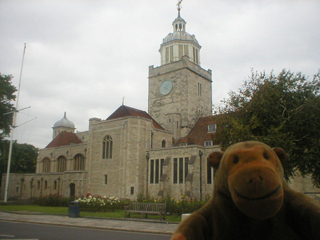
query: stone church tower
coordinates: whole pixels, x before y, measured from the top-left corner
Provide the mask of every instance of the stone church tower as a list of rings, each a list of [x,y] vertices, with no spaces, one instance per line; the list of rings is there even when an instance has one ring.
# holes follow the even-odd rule
[[[186,21],[180,15],[180,8],[178,8],[178,16],[173,22],[173,33],[170,33],[164,38],[159,50],[161,57],[161,66],[157,67],[149,66],[149,83],[148,110],[150,115],[162,126],[167,130],[173,133],[174,142],[187,135],[199,117],[212,115],[212,89],[211,70],[204,70],[200,65],[200,51],[201,47],[194,36],[186,32]]]

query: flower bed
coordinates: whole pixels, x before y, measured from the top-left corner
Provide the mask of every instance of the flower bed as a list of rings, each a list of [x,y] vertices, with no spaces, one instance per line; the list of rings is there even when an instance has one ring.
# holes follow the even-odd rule
[[[113,212],[117,210],[123,210],[125,205],[129,203],[129,200],[121,201],[117,198],[113,196],[109,197],[93,196],[92,194],[88,193],[85,197],[81,197],[74,200],[77,202],[79,202],[81,211],[94,212]],[[140,195],[137,200],[141,202],[159,202],[166,203],[166,210],[167,214],[172,215],[176,215],[178,216],[184,213],[191,213],[201,208],[207,201],[201,201],[195,200],[184,195],[177,200],[168,196],[164,199],[159,199],[147,197]],[[68,207],[69,203],[72,199],[55,194],[51,194],[34,200],[37,205],[44,206],[61,206]]]
[[[74,201],[76,201],[80,203],[80,207],[81,211],[100,212],[106,212],[125,209],[124,208],[124,203],[122,202],[117,198],[113,196],[114,197],[103,197],[97,196],[97,197],[90,195],[92,194],[87,194],[87,196],[85,197],[79,198]]]

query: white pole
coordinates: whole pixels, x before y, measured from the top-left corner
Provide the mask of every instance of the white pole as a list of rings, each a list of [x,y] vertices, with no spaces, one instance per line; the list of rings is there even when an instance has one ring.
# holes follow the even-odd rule
[[[12,127],[10,135],[11,136],[10,140],[9,151],[8,160],[7,171],[6,180],[5,195],[4,202],[7,202],[8,196],[8,191],[10,170],[12,153],[12,145],[13,141],[14,129],[16,126],[17,111],[19,102],[20,89],[21,83],[22,73],[24,60],[26,45],[26,43],[24,43],[23,57],[22,60],[20,75],[18,88],[18,92],[16,102],[16,106],[14,112],[13,110]]]

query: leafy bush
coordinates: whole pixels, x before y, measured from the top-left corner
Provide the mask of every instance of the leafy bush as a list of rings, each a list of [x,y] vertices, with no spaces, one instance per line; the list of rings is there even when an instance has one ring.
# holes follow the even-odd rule
[[[34,200],[35,204],[42,206],[57,206],[66,207],[69,205],[70,199],[71,198],[61,196],[57,194],[49,194],[49,195],[41,197],[38,198]]]

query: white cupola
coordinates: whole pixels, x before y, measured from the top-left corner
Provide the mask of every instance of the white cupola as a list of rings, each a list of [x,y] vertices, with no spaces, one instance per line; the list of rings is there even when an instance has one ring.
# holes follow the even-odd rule
[[[191,62],[193,62],[198,65],[200,65],[200,51],[201,47],[195,37],[195,35],[192,35],[186,32],[186,22],[180,15],[181,6],[178,4],[178,17],[172,22],[173,28],[173,33],[170,33],[164,38],[159,51],[161,55],[161,65],[167,64],[173,62],[180,61],[183,56],[188,56]]]
[[[64,112],[64,117],[60,120],[56,122],[52,128],[53,128],[53,139],[61,132],[65,131],[74,133],[75,127],[74,123],[72,121],[68,120],[66,116],[66,112]]]

